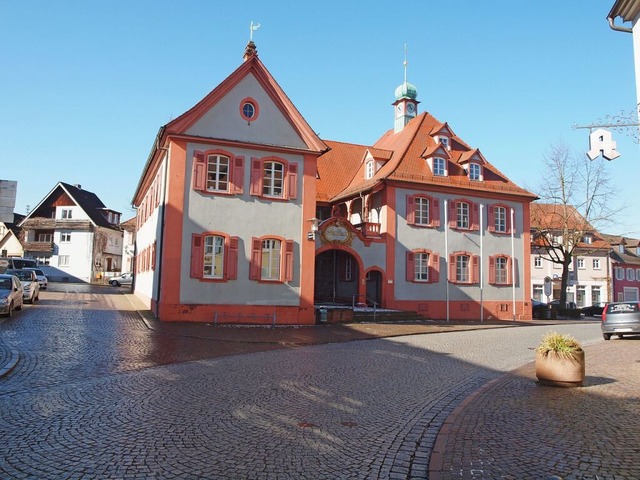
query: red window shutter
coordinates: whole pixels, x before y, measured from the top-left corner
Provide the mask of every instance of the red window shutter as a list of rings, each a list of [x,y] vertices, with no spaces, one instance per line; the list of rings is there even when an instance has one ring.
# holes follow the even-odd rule
[[[194,190],[204,191],[206,188],[206,165],[204,152],[200,151],[194,151],[193,174],[193,186]]]
[[[434,198],[430,201],[431,207],[431,223],[433,227],[439,227],[440,225],[440,215],[439,200]]]
[[[260,274],[261,266],[261,258],[262,244],[261,239],[253,237],[252,240],[252,246],[250,266],[249,279],[252,280],[260,280],[261,276]]]
[[[250,193],[252,195],[258,195],[258,196],[262,194],[262,164],[259,158],[252,158]]]
[[[231,177],[232,185],[232,193],[239,194],[243,194],[244,176],[244,156],[238,156],[233,159],[232,179]]]
[[[472,257],[472,264],[471,279],[471,283],[478,283],[479,281],[479,256],[475,255],[473,256]]]
[[[452,254],[449,257],[449,281],[452,282],[456,282],[456,255]]]
[[[505,207],[505,215],[506,219],[505,223],[506,227],[506,231],[507,233],[511,233],[512,226],[511,223],[511,209]]]
[[[429,276],[429,283],[439,283],[439,255],[431,253],[430,257],[431,261]]]
[[[471,223],[470,228],[471,226],[471,230],[478,230],[479,228],[479,207],[477,203],[470,203],[470,207]]]
[[[406,218],[407,224],[412,225],[416,224],[415,223],[415,200],[413,196],[411,195],[407,195],[406,200]]]
[[[156,262],[156,242],[158,241],[154,241],[153,245],[152,243],[151,263],[151,270],[155,270]]]
[[[496,280],[495,259],[495,257],[489,257],[489,266],[488,271],[489,269],[488,276],[488,282],[491,284],[495,284]]]
[[[489,232],[495,232],[495,209],[494,205],[489,205],[487,211],[487,228]]]
[[[203,255],[202,236],[195,234],[192,236],[191,257],[191,270],[190,274],[191,278],[201,278],[203,270]]]
[[[451,228],[455,228],[457,224],[457,202],[453,201],[449,203],[449,227]]]
[[[294,244],[293,240],[286,240],[285,243],[284,269],[285,276],[284,277],[284,281],[293,281],[294,261]]]
[[[415,256],[413,251],[407,251],[406,258],[406,282],[415,282]]]
[[[297,189],[298,181],[298,166],[295,162],[289,165],[287,178],[288,184],[288,199],[297,199],[298,193],[298,187]]]
[[[226,250],[225,255],[226,262],[225,266],[224,277],[227,280],[233,280],[237,279],[238,261],[238,253],[239,237],[230,237],[229,240],[228,245],[225,246]]]

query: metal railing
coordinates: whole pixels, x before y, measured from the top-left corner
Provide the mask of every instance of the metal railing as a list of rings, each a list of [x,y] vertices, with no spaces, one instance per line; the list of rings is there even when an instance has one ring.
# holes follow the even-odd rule
[[[377,320],[376,319],[377,307],[378,305],[376,301],[370,298],[365,295],[359,294],[353,294],[352,297],[352,309],[357,308],[355,307],[363,304],[360,301],[360,299],[364,299],[364,304],[368,309],[369,303],[373,305],[373,321]],[[356,298],[358,301],[356,304]]]

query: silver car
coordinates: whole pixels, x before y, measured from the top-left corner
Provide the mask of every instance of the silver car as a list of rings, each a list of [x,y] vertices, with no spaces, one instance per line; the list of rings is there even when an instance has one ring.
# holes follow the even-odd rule
[[[21,269],[10,269],[5,272],[18,277],[23,287],[23,297],[26,302],[32,304],[36,303],[39,299],[40,288],[36,274],[33,270]]]
[[[40,268],[26,267],[22,268],[25,270],[33,270],[36,274],[41,291],[42,290],[46,289],[48,285],[48,278]]]
[[[131,285],[133,281],[133,274],[131,273],[123,273],[120,275],[109,279],[109,283],[113,286],[118,287],[122,285]]]
[[[23,306],[23,288],[20,281],[17,276],[6,274],[0,274],[0,314],[12,317],[14,310],[21,310]]]
[[[606,304],[603,310],[601,328],[604,340],[609,340],[613,334],[621,338],[626,335],[640,335],[640,302],[636,301],[629,301],[627,302],[614,302]]]

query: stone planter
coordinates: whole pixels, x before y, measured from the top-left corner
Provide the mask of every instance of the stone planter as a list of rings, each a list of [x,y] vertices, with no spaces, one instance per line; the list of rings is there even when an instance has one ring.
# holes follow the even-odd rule
[[[545,354],[536,353],[535,364],[535,370],[536,376],[540,385],[561,387],[575,387],[582,386],[585,378],[585,358],[584,351],[581,349],[576,351],[571,355],[562,355],[555,352],[549,352]]]

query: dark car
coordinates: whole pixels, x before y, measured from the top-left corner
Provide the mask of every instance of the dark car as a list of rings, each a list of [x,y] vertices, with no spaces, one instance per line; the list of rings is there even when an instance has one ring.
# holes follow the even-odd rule
[[[575,310],[577,307],[576,303],[571,301],[567,301],[566,303],[566,307],[560,307],[560,300],[553,300],[548,304],[552,307],[551,308],[556,310],[559,308],[565,308],[571,310]]]
[[[626,302],[615,302],[606,304],[602,314],[601,331],[605,340],[610,340],[612,335],[617,335],[619,339],[626,335],[640,335],[640,302],[636,301],[630,301]]]
[[[543,319],[548,317],[547,313],[550,309],[549,305],[543,302],[532,299],[532,318]]]
[[[581,310],[584,315],[587,316],[591,317],[597,315],[602,315],[603,310],[606,304],[606,302],[600,302],[602,303],[597,303],[590,306],[583,307]]]

